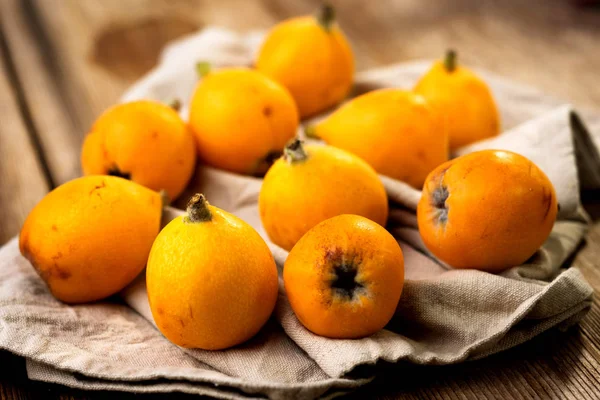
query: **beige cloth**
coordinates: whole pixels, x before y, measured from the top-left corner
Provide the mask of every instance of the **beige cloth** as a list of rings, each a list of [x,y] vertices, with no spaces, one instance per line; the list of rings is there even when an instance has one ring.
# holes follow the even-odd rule
[[[416,230],[414,210],[420,193],[400,182],[382,177],[393,205],[388,226],[405,252],[406,285],[395,316],[385,330],[361,340],[332,340],[313,335],[300,325],[281,292],[274,316],[255,338],[240,346],[224,351],[185,350],[171,344],[153,327],[142,276],[121,294],[122,300],[69,307],[54,299],[26,260],[19,255],[16,237],[0,249],[0,347],[26,357],[29,378],[92,390],[109,389],[137,392],[188,392],[223,398],[298,398],[329,397],[367,383],[377,372],[377,362],[402,360],[420,364],[446,364],[484,357],[525,341],[552,327],[566,328],[580,320],[590,307],[592,290],[577,270],[560,268],[584,237],[587,225],[579,200],[580,188],[600,188],[600,162],[593,140],[570,107],[530,89],[484,73],[499,103],[506,133],[494,139],[476,144],[460,153],[482,148],[506,148],[530,157],[546,172],[554,184],[562,207],[559,219],[543,248],[525,265],[515,267],[499,275],[471,270],[450,270],[428,256]],[[209,29],[168,48],[160,66],[125,95],[126,100],[145,97],[159,99],[188,98],[196,81],[192,66],[198,58],[209,59],[217,65],[249,63],[261,37],[256,33],[242,37],[223,30]],[[212,203],[247,220],[266,238],[258,217],[256,202],[261,180],[200,167],[191,191],[203,191]],[[357,92],[385,86],[410,87],[430,64],[418,61],[360,74],[357,81]],[[586,119],[597,134],[600,127],[600,114],[590,113]],[[280,267],[287,252],[269,244]],[[164,222],[181,212],[171,208]]]

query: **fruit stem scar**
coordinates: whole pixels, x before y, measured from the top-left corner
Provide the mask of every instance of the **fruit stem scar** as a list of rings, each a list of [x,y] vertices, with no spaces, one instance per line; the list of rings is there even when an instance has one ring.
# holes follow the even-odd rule
[[[448,190],[446,186],[441,185],[431,192],[432,197],[432,204],[436,210],[435,211],[438,223],[445,224],[448,218],[448,207],[446,201],[449,196]]]
[[[206,222],[212,220],[212,214],[209,208],[209,204],[204,195],[203,194],[195,193],[190,199],[187,205],[187,216],[186,220],[193,223],[202,222]]]
[[[131,179],[131,174],[126,172],[122,172],[116,164],[115,164],[108,170],[107,174],[111,176],[114,176],[123,178],[129,180]]]
[[[299,138],[294,138],[285,146],[284,151],[284,158],[287,162],[292,163],[304,161],[309,157],[305,150],[302,142]]]
[[[457,54],[455,50],[449,49],[446,53],[444,61],[444,65],[447,71],[449,72],[453,72],[456,68],[456,62]]]
[[[197,62],[195,68],[196,68],[196,72],[199,77],[202,78],[206,77],[210,72],[211,70],[211,66],[209,62],[204,61],[202,62]]]
[[[348,299],[352,299],[356,293],[356,291],[363,288],[363,285],[356,281],[356,277],[358,272],[357,267],[352,264],[343,263],[345,264],[335,265],[333,271],[335,276],[331,282],[331,289],[338,295]]]
[[[335,10],[330,4],[324,3],[320,9],[317,16],[318,23],[322,26],[325,31],[330,32],[332,26],[335,19]]]

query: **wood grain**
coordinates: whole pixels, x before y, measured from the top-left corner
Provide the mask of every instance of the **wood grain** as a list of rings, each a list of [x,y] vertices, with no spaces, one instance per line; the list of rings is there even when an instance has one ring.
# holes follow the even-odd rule
[[[0,33],[0,94],[0,121],[0,177],[0,244],[4,243],[19,230],[29,210],[41,199],[48,189],[44,171],[37,157],[37,153],[28,132],[27,122],[22,113],[26,107],[18,87],[15,84],[15,76],[8,54],[5,39]]]
[[[282,18],[314,12],[321,1],[253,0],[105,0],[101,2],[73,0],[0,0],[1,46],[0,58],[0,215],[0,244],[16,233],[26,214],[48,189],[79,175],[79,147],[94,118],[118,100],[124,90],[154,65],[164,44],[205,25],[218,25],[239,31],[267,28]],[[370,3],[363,0],[335,0],[339,21],[352,43],[360,70],[417,58],[438,58],[449,46],[458,50],[462,61],[470,66],[484,68],[514,80],[535,86],[578,105],[600,109],[600,9],[576,8],[566,0],[495,1],[491,0],[388,0]],[[486,359],[450,367],[389,366],[374,384],[356,393],[353,398],[470,399],[545,398],[600,399],[600,300],[595,299],[591,311],[579,326],[565,333],[552,331],[518,347]],[[86,392],[28,381],[22,359],[0,351],[0,399],[34,399],[165,398],[106,392]],[[595,222],[587,242],[573,262],[598,292],[600,285],[600,222]],[[586,198],[600,204],[597,195]],[[180,394],[168,398],[189,398]]]

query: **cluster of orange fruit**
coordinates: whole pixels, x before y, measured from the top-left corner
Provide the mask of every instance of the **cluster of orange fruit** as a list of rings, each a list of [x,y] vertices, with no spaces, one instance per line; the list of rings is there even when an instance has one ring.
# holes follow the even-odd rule
[[[325,111],[342,101],[353,85],[354,63],[351,49],[333,17],[333,10],[326,6],[318,17],[293,18],[276,26],[268,35],[258,55],[256,69],[232,68],[211,72],[205,64],[200,65],[203,77],[194,91],[187,124],[172,107],[148,100],[117,105],[103,114],[93,126],[82,148],[82,166],[86,176],[67,183],[50,192],[30,213],[20,234],[20,248],[57,298],[71,304],[99,300],[120,291],[147,266],[147,287],[150,306],[157,326],[168,339],[184,348],[221,349],[239,344],[257,333],[273,312],[279,291],[276,264],[265,242],[252,227],[240,219],[208,203],[202,194],[191,197],[185,217],[176,218],[160,231],[161,211],[166,200],[157,192],[162,189],[171,200],[180,195],[194,172],[197,156],[201,163],[240,174],[264,176],[259,198],[260,218],[271,241],[290,252],[282,270],[286,296],[301,323],[314,333],[335,338],[358,338],[375,333],[389,322],[398,304],[404,283],[404,260],[398,242],[384,228],[388,215],[388,197],[377,173],[401,180],[423,191],[417,212],[421,238],[433,254],[454,268],[477,268],[494,272],[525,262],[548,237],[557,214],[557,200],[552,184],[540,169],[524,157],[507,151],[481,151],[448,161],[450,150],[499,133],[499,116],[489,88],[476,74],[458,65],[453,51],[424,75],[413,90],[385,89],[369,92],[346,103],[321,122],[307,129],[307,135],[323,139],[327,145],[305,144],[295,137],[300,119]]]

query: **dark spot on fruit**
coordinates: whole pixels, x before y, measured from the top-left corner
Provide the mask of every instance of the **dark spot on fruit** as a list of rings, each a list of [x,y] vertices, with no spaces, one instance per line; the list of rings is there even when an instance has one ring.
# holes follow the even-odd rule
[[[157,139],[159,135],[158,136],[158,132],[154,131],[153,131],[151,135],[152,139]]]
[[[257,177],[261,177],[264,176],[273,163],[279,159],[283,154],[282,150],[273,150],[268,152],[262,160],[260,160],[255,171],[253,175]]]
[[[121,171],[118,167],[118,166],[115,165],[108,170],[108,175],[113,176],[119,177],[130,180],[131,179],[131,175],[130,173]]]
[[[51,230],[55,232],[59,231],[58,230],[57,226],[53,224],[51,227]]]
[[[50,258],[55,261],[56,261],[63,257],[63,253],[59,251],[58,252]]]
[[[426,153],[425,155],[424,151],[420,150],[418,151],[417,151],[416,155],[419,160],[424,161],[426,157]]]
[[[161,308],[157,308],[157,313],[160,315],[164,315],[164,310]]]
[[[179,159],[176,161],[178,165],[184,165],[184,160],[180,159]]]
[[[179,317],[178,316],[178,320],[182,328],[185,327],[185,323],[183,319]]]
[[[264,116],[266,117],[270,117],[272,115],[273,111],[271,107],[267,106],[265,106],[262,111]]]
[[[70,272],[57,266],[55,266],[56,276],[61,279],[65,280],[71,277],[72,275]]]
[[[193,311],[190,305],[188,305],[188,309],[190,318],[192,319],[194,318],[193,313]]]

